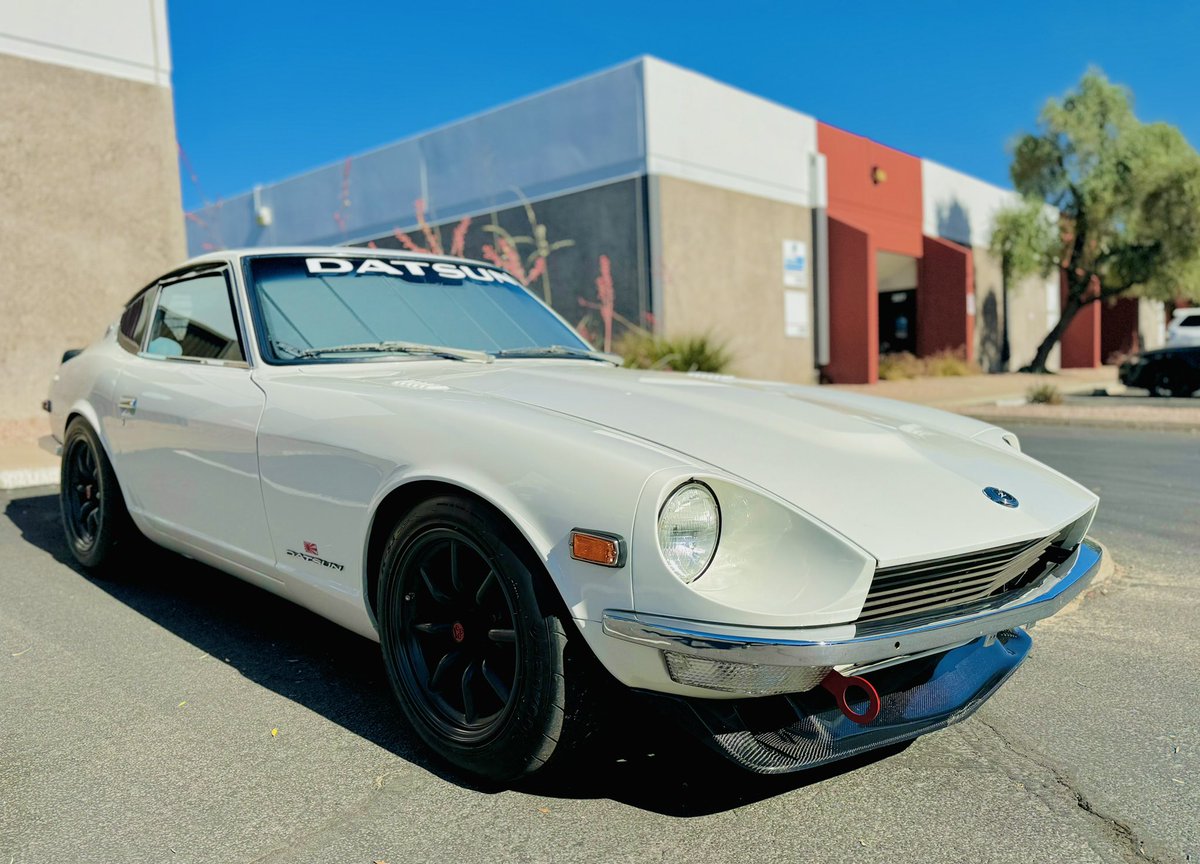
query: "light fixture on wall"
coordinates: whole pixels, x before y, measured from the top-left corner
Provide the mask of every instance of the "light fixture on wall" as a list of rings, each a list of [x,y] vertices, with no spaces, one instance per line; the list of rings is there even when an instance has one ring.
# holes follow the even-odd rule
[[[253,190],[253,206],[257,224],[262,227],[267,227],[271,225],[273,221],[273,212],[271,207],[267,205],[263,205],[261,201],[261,185],[256,185]]]
[[[871,179],[874,185],[879,185],[887,181],[887,174],[885,170],[878,166],[872,166],[871,173]]]

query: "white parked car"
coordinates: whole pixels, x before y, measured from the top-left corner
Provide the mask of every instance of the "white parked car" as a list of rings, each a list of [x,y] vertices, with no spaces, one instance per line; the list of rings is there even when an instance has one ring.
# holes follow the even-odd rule
[[[121,554],[138,535],[257,584],[380,643],[391,686],[412,727],[440,755],[474,774],[509,780],[563,760],[584,738],[599,681],[660,695],[710,745],[751,770],[770,773],[801,769],[922,734],[966,717],[1006,680],[1030,650],[1026,626],[1057,611],[1084,588],[1099,565],[1099,547],[1084,539],[1098,501],[1088,490],[1023,454],[1012,433],[964,417],[844,392],[710,375],[629,370],[592,348],[511,276],[482,262],[376,250],[335,248],[232,251],[197,257],[137,293],[103,339],[63,361],[46,406],[62,453],[62,510],[67,542],[81,566],[121,571]]]
[[[1172,319],[1167,326],[1166,347],[1193,347],[1200,346],[1200,308],[1183,308],[1173,310]]]

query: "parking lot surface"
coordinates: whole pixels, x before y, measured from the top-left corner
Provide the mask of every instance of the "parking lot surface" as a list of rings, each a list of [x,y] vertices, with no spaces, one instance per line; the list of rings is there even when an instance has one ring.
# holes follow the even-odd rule
[[[1115,577],[1068,614],[1035,627],[1033,652],[1023,668],[974,718],[904,747],[805,774],[766,779],[732,769],[631,701],[613,706],[617,734],[594,768],[564,782],[498,789],[469,783],[430,757],[405,727],[389,696],[377,646],[238,580],[165,552],[147,552],[118,580],[91,579],[66,563],[53,488],[4,494],[0,534],[0,862],[165,862],[656,861],[1200,861],[1200,662],[1196,569],[1200,550],[1200,449],[1194,434],[1039,426],[1018,429],[1027,451],[1099,492],[1103,504],[1093,529],[1119,563]]]

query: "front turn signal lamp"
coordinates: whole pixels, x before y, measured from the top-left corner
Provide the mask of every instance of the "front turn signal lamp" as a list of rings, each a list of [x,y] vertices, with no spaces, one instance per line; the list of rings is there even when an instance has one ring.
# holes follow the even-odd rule
[[[625,561],[625,542],[619,535],[603,532],[574,529],[570,536],[571,558],[608,567],[622,567]]]

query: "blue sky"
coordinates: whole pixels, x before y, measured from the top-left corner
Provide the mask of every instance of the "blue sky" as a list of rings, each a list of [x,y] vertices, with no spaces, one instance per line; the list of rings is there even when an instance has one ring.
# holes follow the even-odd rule
[[[1044,99],[1067,90],[1091,63],[1133,90],[1140,118],[1176,123],[1194,145],[1200,142],[1200,4],[1085,2],[922,3],[828,2],[569,2],[362,2],[169,0],[177,135],[200,185],[182,171],[183,199],[188,209],[358,153],[635,57],[652,54],[907,151],[1008,186],[1008,145],[1019,132],[1031,128]]]

